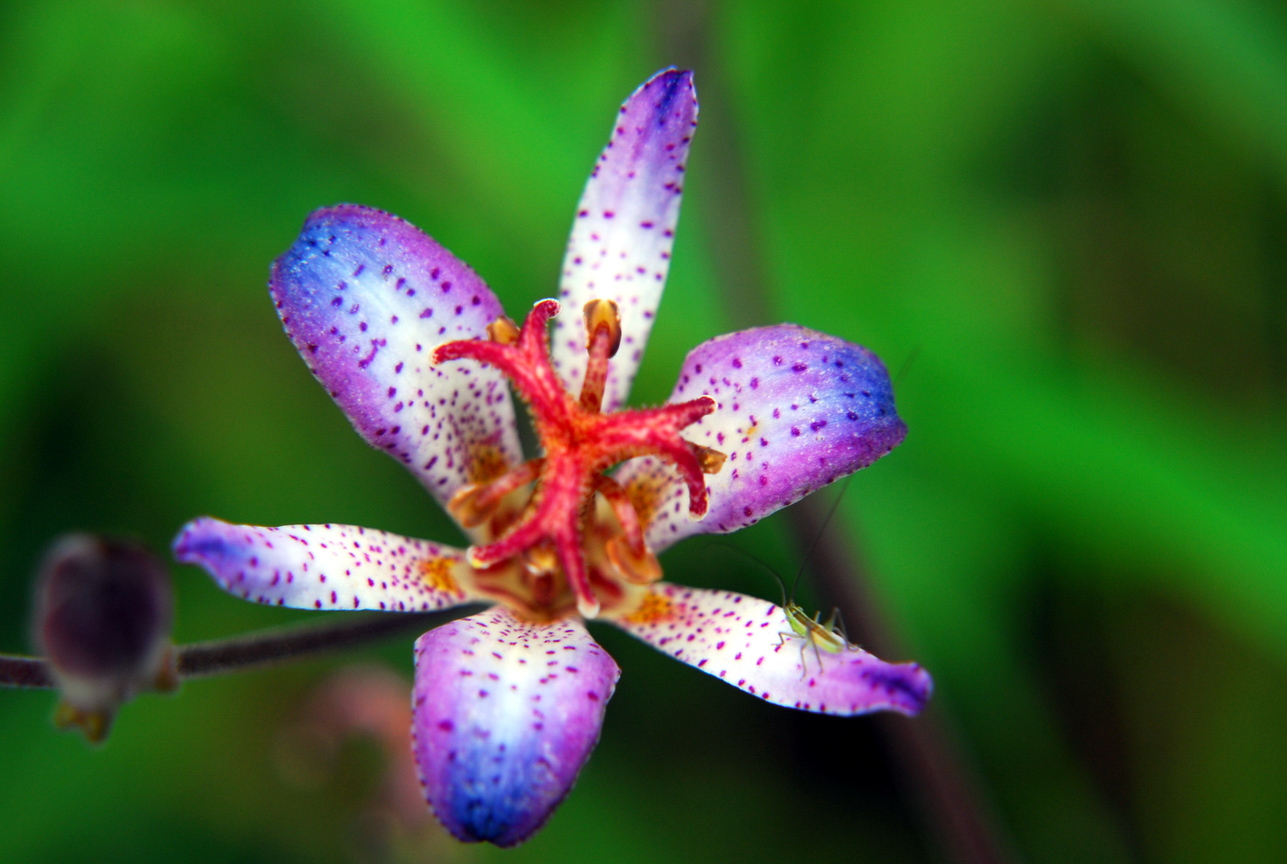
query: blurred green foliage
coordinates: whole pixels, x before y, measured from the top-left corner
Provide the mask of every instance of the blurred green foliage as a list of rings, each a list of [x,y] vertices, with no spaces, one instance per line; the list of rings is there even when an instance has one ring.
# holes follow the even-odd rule
[[[696,78],[707,112],[695,143],[674,268],[635,400],[662,400],[687,348],[740,322],[719,269],[715,138],[735,146],[774,316],[870,345],[895,371],[908,442],[855,480],[841,511],[910,654],[927,665],[1014,846],[1030,861],[1279,861],[1287,854],[1287,32],[1287,10],[1266,0],[955,0],[746,2],[708,8]],[[0,608],[0,649],[25,650],[29,575],[45,543],[68,529],[132,533],[163,549],[181,522],[202,513],[267,525],[331,520],[453,540],[451,525],[396,464],[362,445],[284,339],[263,288],[267,269],[314,207],[355,200],[404,215],[473,265],[514,312],[552,292],[573,207],[618,102],[654,69],[683,59],[672,29],[680,4],[408,0],[84,0],[60,3],[11,0],[0,7],[0,448],[0,576],[11,600]],[[406,860],[935,860],[934,847],[870,721],[812,717],[767,707],[615,633],[598,633],[625,671],[598,749],[575,792],[542,834],[513,854],[434,841]],[[49,693],[0,693],[0,861],[336,861],[365,859],[355,822],[379,768],[364,750],[349,781],[299,785],[280,764],[282,731],[333,661],[188,685],[178,698],[146,697],[125,709],[110,743],[98,752],[49,729]],[[180,640],[207,638],[301,617],[231,600],[195,570],[176,570]],[[715,543],[694,541],[665,556],[670,578],[774,596],[773,581]],[[731,541],[788,574],[801,558],[773,519]],[[409,675],[409,644],[372,653]]]

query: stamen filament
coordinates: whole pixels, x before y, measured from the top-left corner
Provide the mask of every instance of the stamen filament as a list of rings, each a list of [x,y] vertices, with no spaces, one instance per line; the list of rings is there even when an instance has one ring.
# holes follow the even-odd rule
[[[645,547],[643,531],[633,504],[623,487],[614,479],[607,476],[600,476],[596,481],[596,491],[602,495],[611,508],[621,526],[623,535],[633,551],[637,554],[641,554]]]
[[[622,530],[621,535],[609,538],[605,543],[605,551],[611,563],[626,580],[635,584],[649,584],[661,578],[662,571],[656,556],[647,548],[641,523],[633,503],[621,485],[612,477],[600,476],[595,487],[612,509]]]
[[[448,511],[464,528],[473,528],[482,524],[493,515],[504,497],[520,487],[537,480],[545,461],[539,458],[529,461],[492,482],[480,484],[467,484],[459,489],[447,504]]]

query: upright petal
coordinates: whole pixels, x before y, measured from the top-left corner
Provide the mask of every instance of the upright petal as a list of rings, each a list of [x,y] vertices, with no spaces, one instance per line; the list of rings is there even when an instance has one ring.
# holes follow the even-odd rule
[[[910,715],[920,712],[931,695],[932,683],[928,673],[915,663],[889,664],[854,646],[833,653],[818,649],[793,631],[780,607],[763,600],[731,592],[694,589],[657,582],[636,612],[612,622],[666,653],[773,704],[819,713],[849,716],[887,709]]]
[[[697,105],[691,72],[668,69],[657,74],[632,94],[621,107],[612,136],[598,160],[580,201],[564,261],[560,295],[565,311],[555,321],[553,352],[555,366],[570,391],[576,393],[584,380],[587,357],[583,306],[592,299],[613,299],[621,312],[623,339],[610,368],[603,403],[605,412],[623,403],[641,359],[665,283],[681,201],[686,157],[696,124]]]
[[[367,442],[402,461],[443,504],[465,482],[489,479],[521,459],[510,396],[503,376],[496,370],[472,364],[430,365],[432,350],[443,342],[484,336],[487,325],[504,313],[496,297],[475,273],[416,227],[388,213],[356,205],[342,205],[312,213],[294,245],[274,263],[269,287],[286,331],[310,368]]]
[[[613,659],[595,643],[579,620],[572,619],[546,624],[521,622],[502,606],[450,623],[424,634],[417,642],[413,732],[414,749],[425,794],[436,815],[454,836],[465,842],[489,841],[501,847],[521,843],[541,826],[572,787],[599,736],[604,711],[620,673]]]
[[[204,567],[224,590],[248,600],[269,605],[314,609],[363,609],[393,611],[428,611],[446,608],[479,599],[472,591],[472,568],[465,562],[462,550],[365,528],[333,525],[303,525],[274,528],[231,524],[205,516],[187,524],[175,540],[173,550],[177,561]]]
[[[689,353],[669,402],[680,402],[708,394],[717,401],[716,410],[685,430],[685,438],[728,455],[721,471],[707,478],[710,503],[706,517],[698,523],[687,518],[687,490],[671,468],[651,457],[628,461],[617,474],[648,526],[647,540],[655,552],[695,533],[726,533],[745,527],[833,481],[866,466],[892,450],[905,437],[906,427],[895,411],[891,382],[880,359],[863,347],[793,324],[739,331],[704,343]]]

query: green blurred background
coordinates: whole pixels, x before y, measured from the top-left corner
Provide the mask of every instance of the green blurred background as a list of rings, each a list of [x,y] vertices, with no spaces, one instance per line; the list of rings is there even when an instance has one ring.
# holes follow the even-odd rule
[[[620,100],[658,67],[691,62],[704,105],[671,278],[634,401],[663,400],[688,347],[733,327],[790,319],[873,347],[895,371],[907,443],[851,483],[835,527],[853,540],[908,655],[924,663],[1006,842],[1030,861],[1280,861],[1287,858],[1287,56],[1287,7],[1267,0],[979,0],[685,4],[517,0],[208,0],[0,3],[0,471],[0,650],[27,651],[29,577],[46,542],[74,528],[132,534],[163,550],[181,522],[203,512],[250,523],[346,522],[448,540],[459,536],[401,467],[363,445],[293,353],[264,292],[267,267],[315,207],[351,200],[391,210],[421,226],[481,272],[514,314],[553,291],[572,210]],[[52,732],[50,693],[0,692],[0,861],[945,861],[915,803],[916,789],[872,720],[811,717],[765,705],[613,632],[595,631],[624,669],[599,746],[574,793],[541,834],[516,852],[453,845],[429,826],[393,840],[366,813],[385,766],[379,748],[357,740],[332,763],[300,771],[291,733],[313,689],[350,656],[188,685],[177,698],[145,697],[126,708],[104,749]],[[175,568],[179,639],[187,642],[310,617],[233,601],[195,569]],[[670,579],[777,596],[772,578],[720,544],[696,540],[663,557]],[[789,576],[804,556],[776,518],[729,541]],[[363,654],[410,677],[410,639]]]

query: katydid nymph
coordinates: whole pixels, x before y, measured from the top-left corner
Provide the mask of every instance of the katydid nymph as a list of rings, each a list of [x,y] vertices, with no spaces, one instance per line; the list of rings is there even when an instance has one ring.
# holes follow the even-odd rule
[[[789,638],[798,638],[802,640],[800,647],[801,677],[808,675],[805,654],[806,647],[812,647],[820,672],[822,669],[822,660],[820,652],[838,653],[859,647],[849,642],[843,628],[838,609],[834,609],[825,623],[820,620],[821,611],[815,613],[811,619],[801,606],[792,601],[784,601],[783,611],[791,632],[779,631],[779,649]]]

